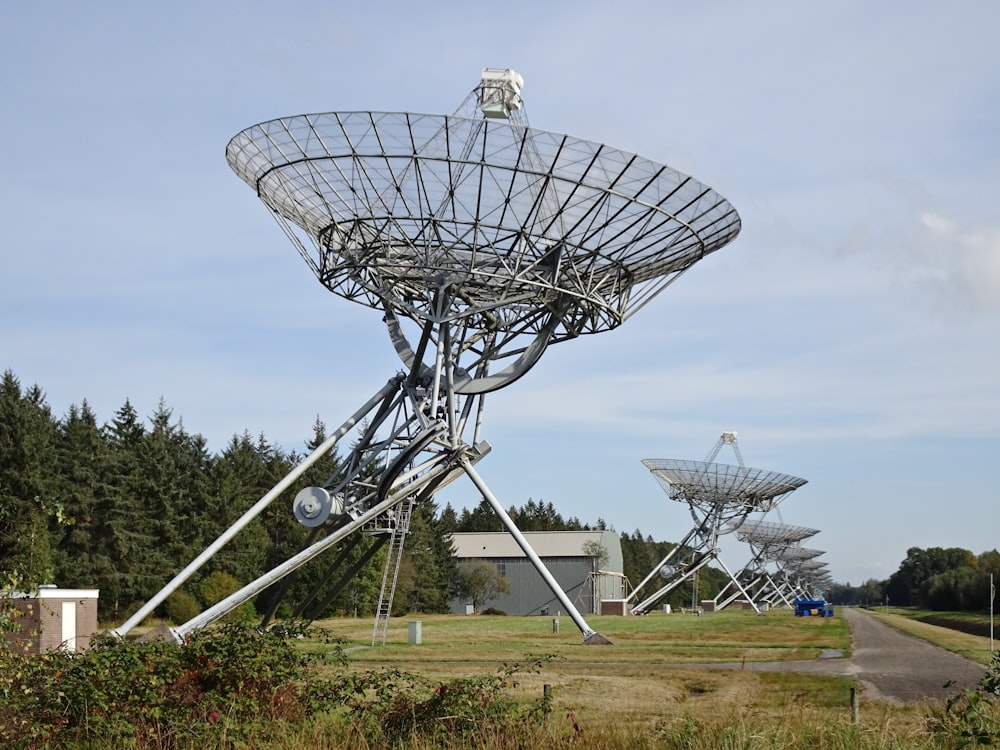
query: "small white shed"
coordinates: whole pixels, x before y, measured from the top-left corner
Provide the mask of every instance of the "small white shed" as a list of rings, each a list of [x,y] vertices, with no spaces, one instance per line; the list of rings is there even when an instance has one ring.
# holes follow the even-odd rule
[[[52,650],[80,651],[88,647],[92,638],[98,631],[97,610],[99,594],[99,589],[66,589],[51,585],[44,585],[32,592],[13,592],[4,597],[14,609],[15,631],[3,634],[12,647],[27,653],[38,654]]]

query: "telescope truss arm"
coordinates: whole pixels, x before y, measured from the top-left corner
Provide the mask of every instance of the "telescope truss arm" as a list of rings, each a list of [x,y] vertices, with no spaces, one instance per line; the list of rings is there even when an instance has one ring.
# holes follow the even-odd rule
[[[150,613],[320,458],[336,449],[341,439],[356,428],[358,436],[336,473],[320,487],[305,488],[296,497],[292,507],[298,521],[312,530],[304,548],[222,601],[174,629],[174,636],[180,641],[191,631],[206,627],[275,585],[279,599],[288,588],[290,577],[303,566],[362,531],[377,535],[394,533],[398,508],[405,502],[421,502],[464,474],[470,477],[486,498],[492,495],[473,467],[491,448],[479,438],[484,393],[461,393],[455,381],[468,382],[455,377],[453,340],[445,324],[423,333],[417,347],[433,357],[433,366],[421,367],[414,354],[410,371],[398,374],[326,441],[159,592],[115,633],[124,635]],[[512,534],[583,633],[586,643],[609,642],[589,626],[509,519],[499,502],[493,499],[494,510]],[[276,610],[277,600],[270,601],[265,623]],[[476,441],[468,442],[465,434],[471,431]]]

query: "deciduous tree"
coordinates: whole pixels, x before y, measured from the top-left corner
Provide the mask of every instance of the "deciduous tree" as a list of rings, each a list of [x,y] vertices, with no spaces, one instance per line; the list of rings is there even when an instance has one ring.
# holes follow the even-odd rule
[[[458,564],[458,580],[457,592],[460,597],[465,599],[472,604],[474,612],[480,613],[484,605],[501,594],[510,593],[511,589],[509,580],[498,572],[495,565],[484,560],[465,560]]]

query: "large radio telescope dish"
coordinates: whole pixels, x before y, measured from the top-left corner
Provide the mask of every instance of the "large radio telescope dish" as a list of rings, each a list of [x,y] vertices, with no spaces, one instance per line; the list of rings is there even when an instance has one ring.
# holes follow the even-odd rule
[[[335,294],[426,326],[427,322],[458,321],[461,332],[452,346],[468,371],[509,354],[520,354],[535,339],[532,361],[547,344],[616,327],[698,260],[733,240],[741,229],[738,213],[720,194],[677,170],[625,151],[570,136],[527,127],[526,120],[391,112],[333,112],[282,118],[254,125],[237,134],[227,146],[227,161],[279,221],[319,280]],[[396,344],[408,366],[413,363],[409,346]]]
[[[484,330],[508,326],[519,311],[549,310],[560,317],[560,337],[614,328],[675,275],[736,237],[741,223],[734,208],[712,189],[669,167],[605,145],[500,120],[387,112],[336,112],[283,118],[255,125],[234,136],[227,148],[228,163],[278,217],[305,232],[313,246],[305,258],[324,285],[339,295],[380,309],[387,302],[419,321],[450,316],[473,317]],[[438,309],[435,299],[440,288],[456,289],[447,310]],[[497,309],[516,311],[495,320]]]
[[[738,515],[744,515],[749,512],[768,512],[788,493],[805,484],[807,480],[773,471],[733,465],[676,459],[643,459],[642,463],[649,469],[671,499],[687,503],[711,511],[728,510]]]
[[[740,230],[740,217],[727,201],[707,186],[669,167],[619,149],[527,126],[520,96],[522,77],[508,69],[488,69],[455,115],[360,111],[297,115],[255,124],[234,136],[225,150],[229,166],[253,189],[323,285],[341,297],[380,310],[403,367],[351,417],[115,632],[126,634],[317,461],[353,432],[350,451],[323,486],[301,489],[293,503],[293,514],[310,531],[304,549],[175,630],[176,637],[209,624],[275,585],[265,622],[276,609],[293,573],[326,551],[339,550],[334,569],[350,557],[346,537],[376,539],[388,548],[372,643],[380,631],[384,642],[411,510],[460,476],[469,477],[590,644],[609,641],[591,629],[474,467],[491,449],[481,435],[484,394],[508,385],[528,371],[552,343],[617,327],[698,260],[733,240]],[[311,620],[358,572],[351,566],[342,577],[319,582],[293,615]]]

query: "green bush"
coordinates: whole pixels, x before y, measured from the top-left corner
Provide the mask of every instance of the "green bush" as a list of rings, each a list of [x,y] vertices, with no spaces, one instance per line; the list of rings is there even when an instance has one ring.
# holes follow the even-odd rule
[[[984,692],[1000,697],[1000,650],[993,653],[991,662],[987,669],[987,672],[979,684],[979,688]]]
[[[171,594],[167,599],[165,603],[166,614],[171,623],[178,625],[184,624],[199,614],[202,608],[200,604],[194,596],[185,590],[179,589]]]
[[[538,657],[526,664],[505,665],[495,674],[482,677],[462,678],[438,682],[393,669],[378,672],[350,673],[331,684],[330,698],[344,705],[359,732],[371,746],[397,745],[412,740],[429,740],[444,746],[457,746],[464,737],[481,741],[486,737],[500,738],[506,735],[524,736],[525,732],[541,728],[551,711],[551,694],[545,693],[541,699],[526,704],[515,701],[508,693],[520,672],[535,671],[552,657]]]
[[[6,653],[0,667],[0,747],[77,747],[91,743],[113,747],[154,748],[168,750],[237,739],[278,722],[300,722],[320,707],[313,699],[316,686],[308,687],[310,659],[290,643],[287,630],[259,631],[229,625],[192,634],[183,646],[162,642],[141,642],[111,637],[99,640],[83,653],[50,652],[40,656],[22,656]]]
[[[550,694],[528,704],[516,702],[508,693],[521,671],[538,669],[547,656],[523,665],[506,665],[494,675],[436,682],[395,670],[367,673],[340,672],[333,679],[318,678],[309,656],[295,644],[304,633],[287,624],[265,632],[228,625],[194,632],[183,644],[104,637],[82,653],[50,652],[38,657],[7,654],[0,664],[0,748],[128,747],[137,750],[185,750],[192,747],[281,747],[283,734],[307,725],[307,719],[320,713],[337,722],[337,732],[362,737],[369,747],[412,742],[455,743],[463,739],[531,735],[543,725],[552,710]],[[326,644],[322,651],[345,663],[339,644]]]
[[[961,748],[986,745],[993,746],[1000,744],[1000,705],[996,699],[1000,694],[1000,651],[993,655],[986,673],[975,690],[964,690],[947,701],[942,709],[932,709],[928,718],[928,726],[931,732],[942,739],[946,748]]]
[[[205,578],[200,587],[201,598],[206,607],[211,607],[242,588],[243,584],[235,577],[222,571],[216,571]],[[256,620],[256,611],[251,601],[246,601],[223,619],[224,622],[237,623],[248,625]]]

